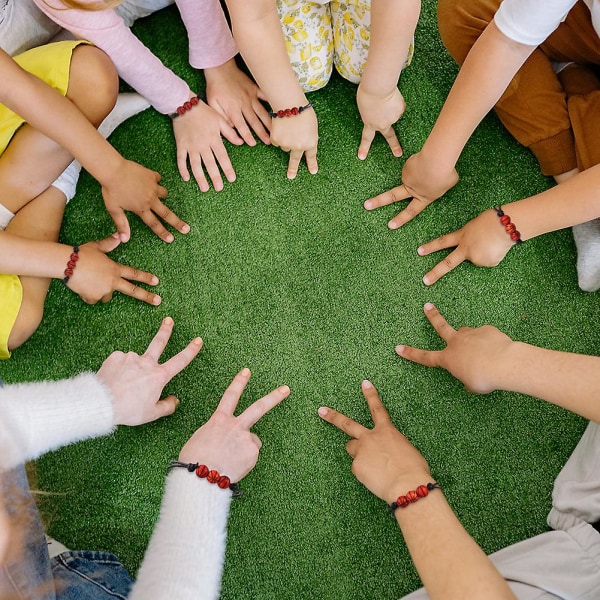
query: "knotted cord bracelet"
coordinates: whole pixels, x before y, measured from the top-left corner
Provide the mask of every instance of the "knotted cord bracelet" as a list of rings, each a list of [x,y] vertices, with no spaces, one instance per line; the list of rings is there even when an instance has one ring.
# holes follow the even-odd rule
[[[238,483],[231,483],[230,478],[224,475],[222,475],[216,470],[212,470],[205,465],[197,463],[185,463],[177,461],[171,461],[167,467],[167,473],[171,471],[174,468],[185,468],[190,473],[195,472],[196,476],[202,479],[206,479],[210,484],[215,484],[222,489],[230,489],[232,492],[233,498],[238,498],[242,496],[242,492]]]
[[[523,241],[520,233],[516,228],[515,224],[511,222],[510,217],[504,213],[501,206],[495,206],[493,207],[496,212],[501,224],[502,224],[512,240],[517,244],[521,244]]]
[[[73,246],[71,255],[64,271],[64,276],[62,280],[65,285],[67,285],[69,281],[71,276],[73,275],[76,264],[79,259],[79,246]]]
[[[296,116],[300,114],[313,106],[310,102],[304,106],[296,107],[289,108],[276,111],[270,111],[269,116],[273,118],[282,118],[287,117]]]
[[[441,489],[440,485],[436,482],[430,482],[425,485],[420,485],[414,490],[407,492],[406,495],[402,495],[397,498],[395,502],[391,503],[389,506],[390,515],[393,517],[397,508],[406,508],[409,504],[417,502],[418,500],[427,496],[429,492],[435,489]]]
[[[178,107],[174,113],[169,114],[169,117],[173,120],[189,111],[200,103],[206,101],[206,98],[204,94],[199,94],[192,97],[182,105]]]

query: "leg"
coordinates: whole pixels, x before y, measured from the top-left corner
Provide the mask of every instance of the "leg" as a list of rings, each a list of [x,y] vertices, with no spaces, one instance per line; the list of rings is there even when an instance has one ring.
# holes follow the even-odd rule
[[[314,91],[323,87],[327,84],[331,75],[333,62],[333,41],[331,19],[328,6],[321,4],[299,0],[277,0],[277,5],[284,35],[286,46],[292,67],[300,84],[305,92]]]

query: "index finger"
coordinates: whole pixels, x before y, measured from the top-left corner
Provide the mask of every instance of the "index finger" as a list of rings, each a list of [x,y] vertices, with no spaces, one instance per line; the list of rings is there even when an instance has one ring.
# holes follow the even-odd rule
[[[371,144],[375,136],[375,130],[364,125],[363,129],[360,143],[357,156],[360,160],[364,160],[367,156],[371,146]]]
[[[287,397],[290,395],[290,388],[287,386],[281,386],[262,398],[256,401],[239,415],[237,418],[238,422],[245,428],[249,429],[265,415],[269,411]]]
[[[409,222],[411,220],[423,211],[429,204],[429,202],[417,197],[412,196],[412,201],[397,215],[387,224],[390,229],[397,229]]]
[[[358,439],[369,430],[352,419],[328,407],[321,407],[318,411],[319,416],[324,420],[330,423],[348,435],[353,438]]]
[[[427,318],[435,330],[442,339],[447,342],[452,334],[456,333],[456,331],[446,320],[432,303],[426,303],[424,306],[424,311]]]
[[[426,285],[432,285],[452,270],[462,263],[466,259],[463,252],[459,246],[445,258],[441,261],[430,271],[423,277],[423,283]]]
[[[401,157],[403,153],[402,148],[399,141],[394,128],[391,125],[387,130],[382,132],[382,134],[386,140],[392,152],[395,157]]]
[[[313,175],[318,172],[317,151],[317,147],[315,147],[305,151],[305,157],[307,166],[309,173]]]
[[[231,383],[225,391],[219,404],[217,409],[227,413],[229,415],[233,415],[242,394],[250,378],[251,374],[250,369],[244,367],[234,378]]]
[[[412,195],[402,183],[401,185],[365,201],[363,207],[368,210],[371,210],[410,198]]]
[[[145,351],[144,356],[148,356],[157,362],[165,348],[170,338],[173,329],[174,323],[173,319],[167,316],[161,323],[158,331],[153,338]]]
[[[198,337],[194,339],[181,351],[161,365],[161,369],[165,372],[167,383],[176,375],[188,366],[197,355],[201,349],[203,344],[202,339]]]
[[[380,398],[376,389],[370,381],[365,380],[362,384],[362,390],[370,410],[375,427],[376,425],[384,423],[388,423],[391,421],[388,413]]]
[[[158,215],[161,219],[176,229],[181,233],[185,234],[190,231],[190,226],[179,218],[175,213],[159,200],[156,200],[152,207],[152,211]]]

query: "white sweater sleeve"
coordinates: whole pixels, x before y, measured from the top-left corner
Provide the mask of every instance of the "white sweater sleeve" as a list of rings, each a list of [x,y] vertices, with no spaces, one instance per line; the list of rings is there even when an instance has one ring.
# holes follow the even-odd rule
[[[27,460],[33,459],[49,451],[77,441],[110,433],[114,427],[114,417],[110,392],[93,373],[85,373],[71,379],[66,380],[8,385],[0,387],[0,468],[9,469]]]
[[[168,475],[160,515],[138,574],[138,578],[128,600],[214,600],[219,599],[226,542],[226,526],[232,493],[197,477],[182,468],[176,468]]]

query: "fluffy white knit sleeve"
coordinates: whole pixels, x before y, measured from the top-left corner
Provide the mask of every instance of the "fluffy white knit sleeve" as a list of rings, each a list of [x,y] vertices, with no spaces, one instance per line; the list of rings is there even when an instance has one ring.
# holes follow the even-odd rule
[[[180,468],[176,468],[168,475],[160,515],[138,574],[138,578],[128,600],[215,600],[219,598],[226,541],[226,526],[232,494],[229,490],[224,490]]]
[[[46,452],[77,441],[110,433],[114,427],[114,418],[111,397],[108,390],[93,373],[85,373],[67,380],[5,385],[0,388],[0,468],[9,469],[25,461],[38,457]]]

